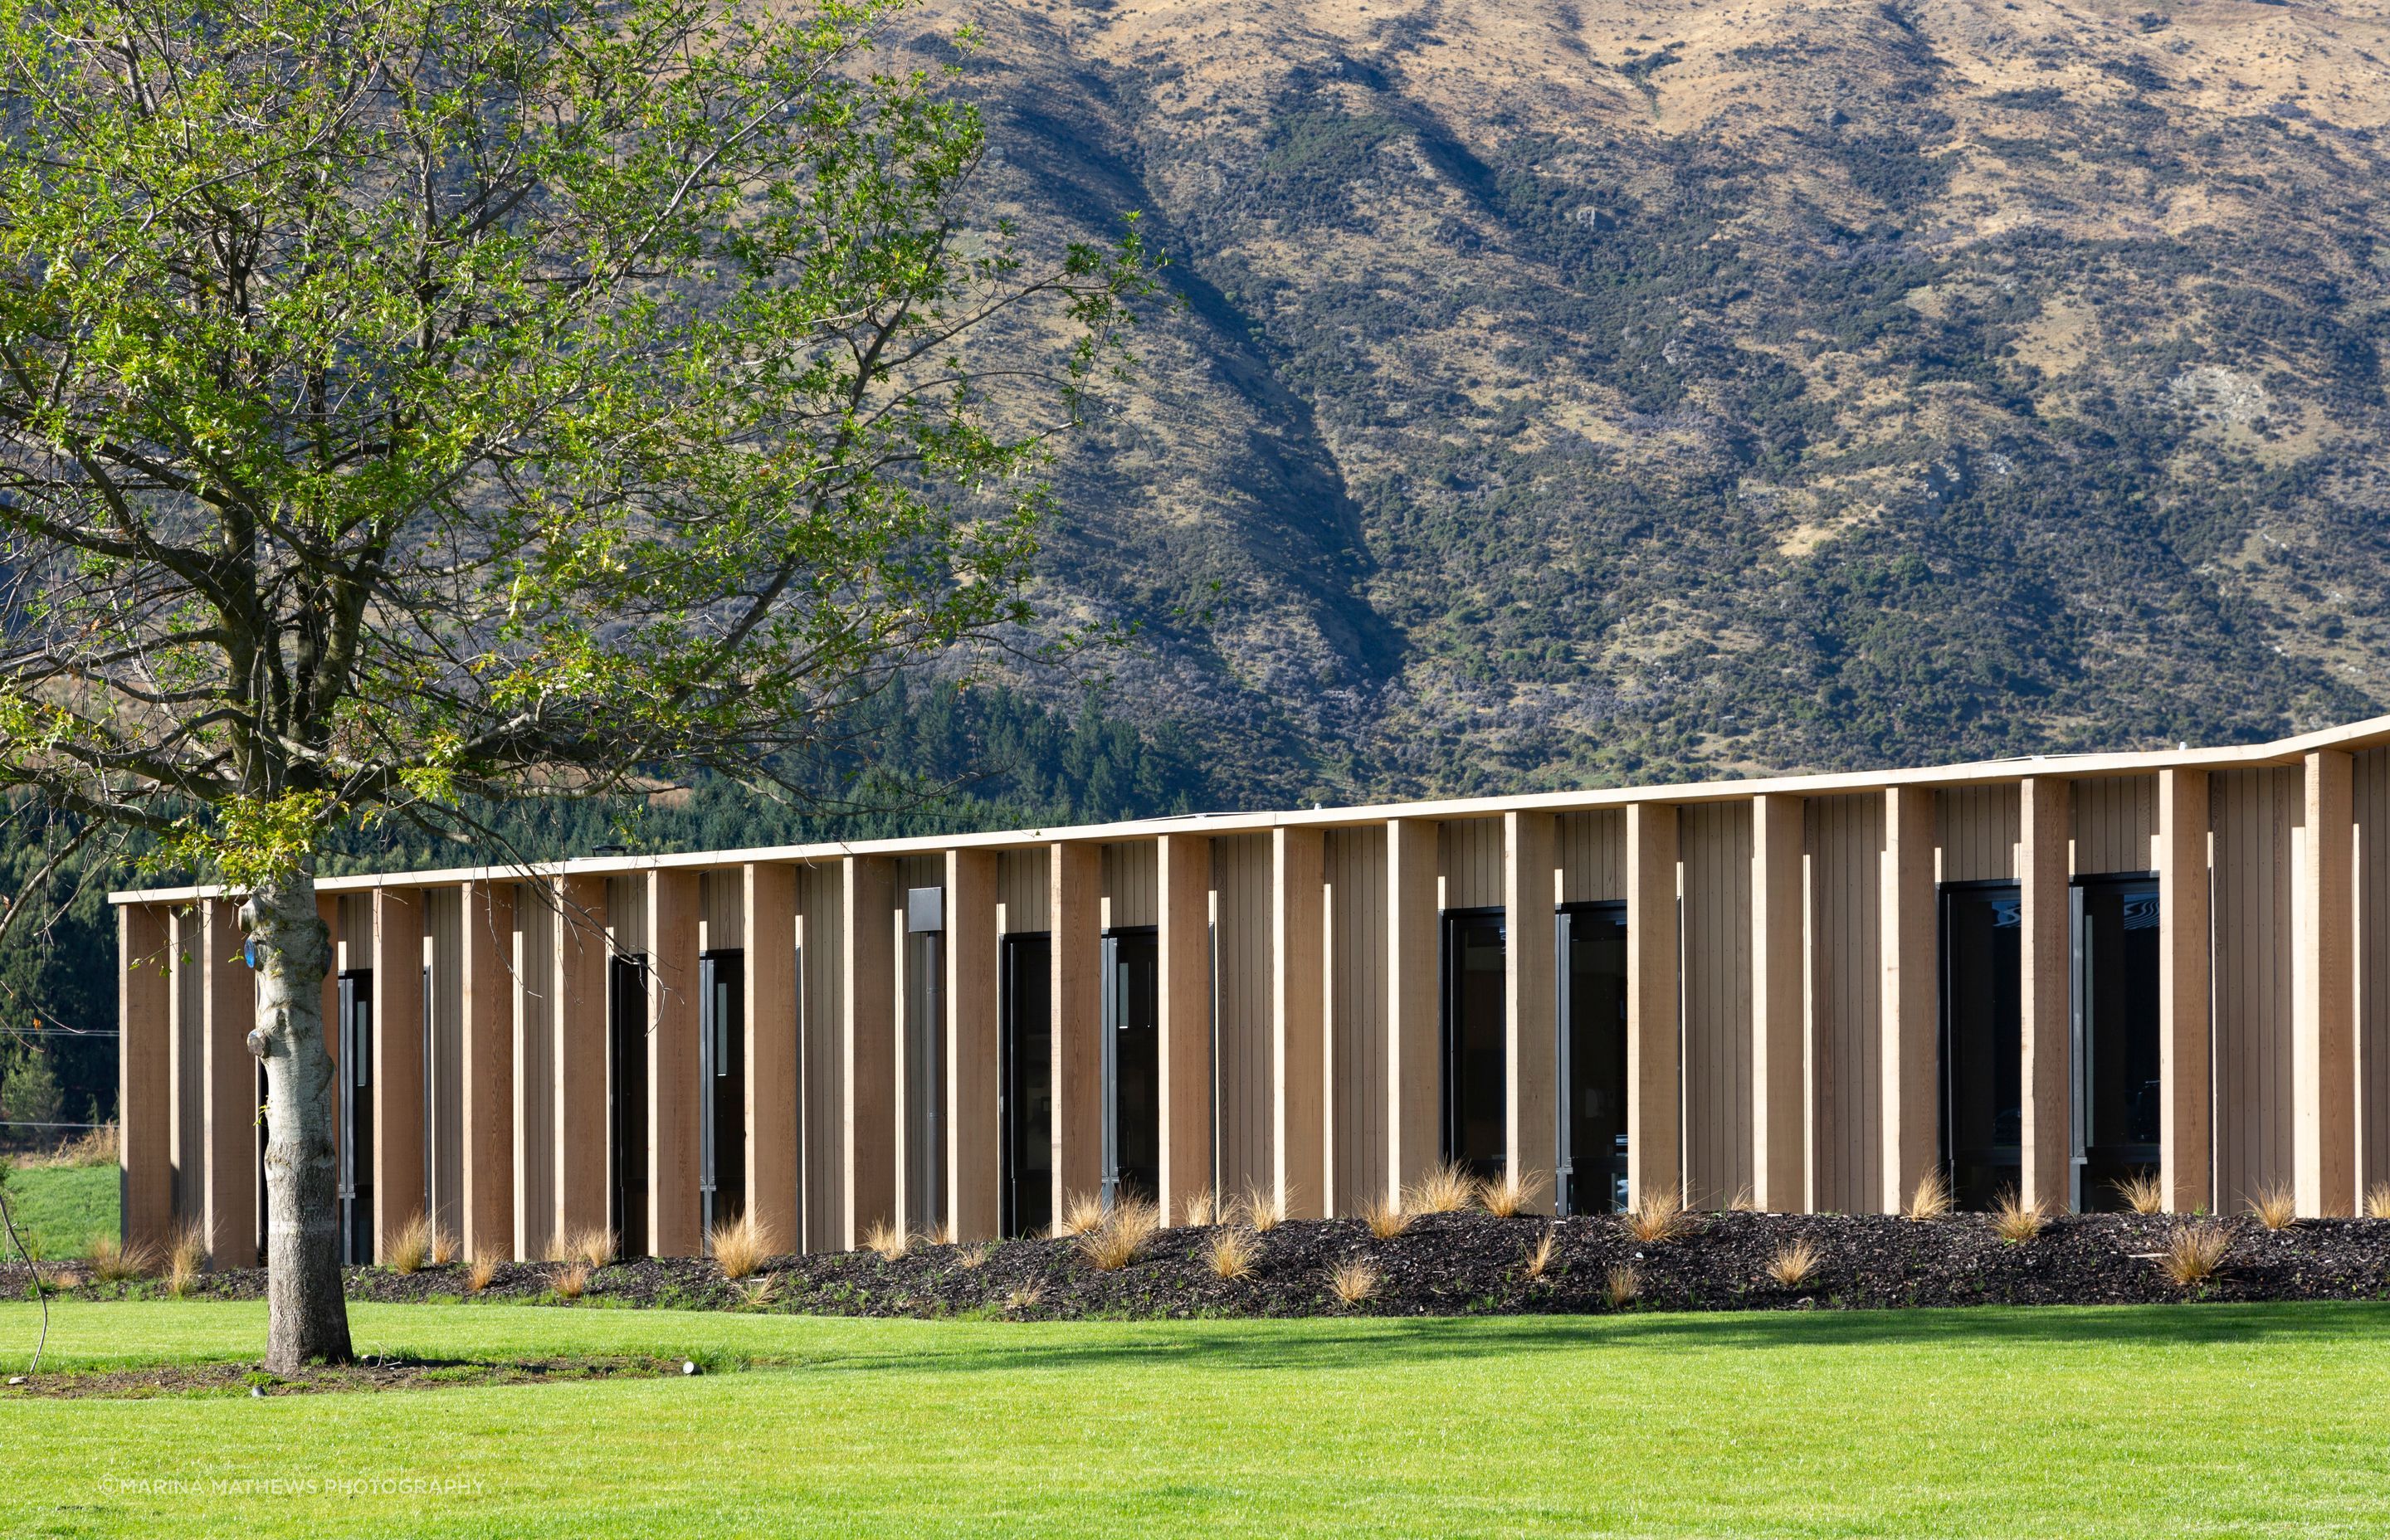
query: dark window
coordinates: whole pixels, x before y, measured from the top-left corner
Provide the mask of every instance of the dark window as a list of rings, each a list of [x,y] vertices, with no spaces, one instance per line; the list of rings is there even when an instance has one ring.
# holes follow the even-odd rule
[[[1559,913],[1561,1123],[1564,1137],[1558,1195],[1564,1213],[1611,1213],[1625,1207],[1627,1177],[1626,914],[1623,903],[1571,905]]]
[[[2020,890],[2012,883],[1953,883],[1941,891],[1943,1155],[1959,1208],[1985,1212],[2021,1183],[2022,1067],[2022,924]]]
[[[648,1098],[646,968],[644,956],[615,956],[609,967],[609,1033],[612,1071],[610,1154],[610,1222],[620,1238],[620,1254],[634,1258],[647,1253]]]
[[[1000,1015],[1003,1233],[1012,1237],[1043,1235],[1052,1221],[1051,964],[1050,938],[1043,933],[1007,935],[1001,955]]]
[[[744,1213],[745,1087],[743,952],[725,949],[700,956],[700,1179],[702,1221],[709,1239],[714,1226],[735,1223]]]
[[[1443,1137],[1445,1157],[1481,1179],[1500,1176],[1506,1161],[1506,938],[1504,914],[1500,909],[1448,910],[1443,917],[1444,1007],[1442,1016],[1444,1059]]]
[[[1106,1123],[1104,1199],[1108,1203],[1128,1195],[1158,1197],[1160,1134],[1158,1001],[1158,930],[1152,927],[1108,930],[1103,939],[1104,1072],[1106,1089]]]
[[[373,1106],[371,1093],[373,988],[370,969],[341,973],[338,982],[338,1072],[341,1119],[339,1191],[344,1264],[353,1265],[369,1264],[375,1257],[374,1150]]]
[[[2126,1207],[2120,1184],[2156,1174],[2159,1156],[2159,896],[2154,878],[2083,879],[2075,886],[2075,984],[2077,1207],[2088,1213]]]

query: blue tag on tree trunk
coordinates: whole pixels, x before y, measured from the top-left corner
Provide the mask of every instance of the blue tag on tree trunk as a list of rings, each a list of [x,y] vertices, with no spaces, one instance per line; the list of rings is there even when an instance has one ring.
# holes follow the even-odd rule
[[[243,960],[247,966],[253,969],[257,967],[257,957],[256,943],[253,938],[245,938],[244,943]]]

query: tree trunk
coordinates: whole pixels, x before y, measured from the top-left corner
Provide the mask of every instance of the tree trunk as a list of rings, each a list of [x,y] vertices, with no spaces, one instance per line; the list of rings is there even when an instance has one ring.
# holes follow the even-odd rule
[[[322,984],[331,962],[328,933],[318,914],[313,873],[301,871],[259,885],[243,908],[256,956],[256,1026],[249,1044],[264,1063],[268,1090],[265,1165],[269,1327],[266,1368],[289,1373],[311,1362],[347,1363],[353,1356],[341,1267],[334,1113],[334,1065],[325,1041]]]

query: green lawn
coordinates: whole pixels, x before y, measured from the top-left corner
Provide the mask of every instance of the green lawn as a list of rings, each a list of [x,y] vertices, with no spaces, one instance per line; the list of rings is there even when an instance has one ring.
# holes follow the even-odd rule
[[[61,1258],[84,1254],[93,1236],[116,1234],[119,1229],[120,1180],[118,1166],[111,1164],[12,1169],[7,1174],[8,1198],[20,1229],[39,1258]]]
[[[692,1379],[264,1398],[12,1403],[1,1409],[0,1533],[20,1534],[889,1535],[1412,1534],[2018,1535],[2374,1534],[2390,1529],[2390,1308],[2353,1305],[1353,1322],[1033,1325],[890,1322],[454,1304],[356,1308],[359,1344],[424,1356],[650,1351],[783,1362]],[[50,1351],[63,1364],[252,1357],[262,1336],[262,1305],[65,1303],[57,1307]],[[0,1309],[0,1347],[18,1369],[35,1323],[24,1304]],[[341,1481],[461,1482],[462,1492],[310,1491]]]

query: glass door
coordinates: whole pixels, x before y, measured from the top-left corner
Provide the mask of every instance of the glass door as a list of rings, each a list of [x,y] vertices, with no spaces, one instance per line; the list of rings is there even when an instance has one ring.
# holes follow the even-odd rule
[[[1442,918],[1443,1034],[1443,1144],[1446,1158],[1481,1180],[1500,1177],[1507,1161],[1507,995],[1505,917],[1499,908],[1446,911]]]
[[[700,1193],[704,1244],[710,1251],[712,1231],[718,1226],[736,1223],[744,1212],[745,1106],[743,1007],[743,953],[736,949],[703,953],[700,960]]]
[[[2088,1212],[2126,1208],[2122,1184],[2156,1174],[2160,1138],[2159,892],[2154,877],[2138,876],[2079,879],[2073,891],[2075,1072],[2076,1208]]]
[[[1051,947],[1048,934],[1007,934],[1000,956],[1000,1119],[1003,1161],[1001,1229],[1008,1238],[1047,1234],[1052,1222]]]
[[[344,1264],[368,1265],[375,1256],[373,1108],[371,1093],[373,987],[371,970],[353,970],[341,974],[338,981],[338,1076],[340,1091],[339,1199]]]
[[[1146,927],[1109,930],[1103,937],[1103,990],[1104,1174],[1101,1198],[1107,1206],[1130,1194],[1153,1199],[1159,1195],[1160,1108],[1158,1009],[1158,929]]]
[[[619,1254],[628,1259],[648,1253],[648,1097],[646,968],[644,956],[611,957],[609,968],[610,1109],[610,1222],[619,1237]]]
[[[1564,905],[1558,913],[1558,995],[1561,1155],[1557,1199],[1563,1214],[1615,1212],[1625,1207],[1627,1185],[1626,908],[1623,902]]]
[[[1958,1208],[1980,1212],[1994,1208],[2004,1191],[2020,1190],[2022,1123],[2022,901],[2017,884],[2001,882],[1944,883],[1941,892],[1941,1152]]]

